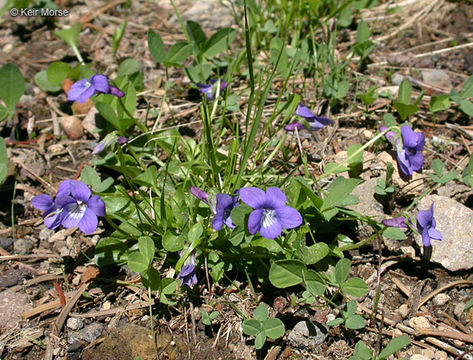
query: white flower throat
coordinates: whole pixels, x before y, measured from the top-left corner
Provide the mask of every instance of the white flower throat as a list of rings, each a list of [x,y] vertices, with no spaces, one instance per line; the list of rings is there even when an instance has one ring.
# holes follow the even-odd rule
[[[77,219],[81,219],[84,215],[85,212],[87,208],[86,204],[81,201],[78,200],[76,203],[72,203],[67,206],[67,211],[72,218]]]
[[[270,227],[276,222],[277,218],[277,216],[275,210],[271,209],[263,209],[263,213],[260,222],[261,227],[266,228]]]

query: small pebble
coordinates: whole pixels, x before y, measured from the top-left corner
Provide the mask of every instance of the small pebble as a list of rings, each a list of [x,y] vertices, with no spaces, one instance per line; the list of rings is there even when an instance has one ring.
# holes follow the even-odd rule
[[[431,359],[423,355],[419,354],[415,354],[411,355],[410,359],[413,360],[431,360]]]
[[[67,116],[62,119],[61,122],[62,127],[64,130],[69,139],[76,140],[82,137],[84,133],[83,128],[81,122],[77,117],[71,116]]]
[[[409,320],[409,324],[412,328],[417,329],[427,329],[431,328],[431,325],[428,319],[425,317],[419,316],[421,317],[414,317]]]
[[[438,351],[435,353],[434,360],[447,360],[448,358],[448,356],[446,352],[444,351]]]
[[[455,306],[454,313],[457,318],[460,319],[464,312],[465,303],[460,302]]]
[[[433,299],[433,304],[436,306],[441,306],[446,304],[450,299],[450,298],[447,294],[441,293],[439,294],[437,294]]]
[[[398,309],[398,311],[402,318],[406,318],[408,316],[409,312],[409,308],[407,304],[402,304]]]
[[[83,320],[79,318],[68,318],[66,325],[69,329],[74,330],[78,330],[82,328],[83,326]]]
[[[13,49],[13,44],[10,43],[6,44],[3,48],[3,53],[7,54],[8,53],[12,51]]]
[[[366,128],[363,132],[363,135],[366,140],[372,139],[371,138],[373,134],[372,131],[371,131],[367,129]]]
[[[403,254],[409,256],[407,257],[414,258],[415,256],[415,249],[411,246],[401,246],[400,249]]]
[[[434,359],[435,354],[433,350],[429,349],[423,349],[421,353],[424,356],[430,360]]]

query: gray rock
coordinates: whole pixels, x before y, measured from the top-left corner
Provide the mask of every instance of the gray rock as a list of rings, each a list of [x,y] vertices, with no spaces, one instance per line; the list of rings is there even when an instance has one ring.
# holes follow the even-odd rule
[[[32,307],[27,296],[23,294],[9,290],[7,290],[0,293],[0,330],[5,330],[14,328],[21,319],[20,317],[23,313],[32,309]]]
[[[193,1],[191,6],[182,12],[181,16],[184,21],[191,20],[197,22],[205,29],[216,30],[223,27],[230,27],[234,24],[234,20],[231,8],[223,5],[221,2],[214,0],[209,0],[205,1]],[[174,15],[171,19],[172,23],[178,24],[177,17]]]
[[[433,86],[447,89],[451,89],[452,87],[452,83],[450,77],[445,71],[436,69],[429,69],[427,70],[422,70],[421,73],[422,78],[425,83]]]
[[[373,178],[359,185],[353,190],[352,195],[358,196],[359,203],[350,207],[351,209],[356,211],[365,216],[374,217],[378,221],[382,221],[385,217],[382,204],[381,204],[374,198],[375,192],[375,188],[377,184],[378,179],[382,178]]]
[[[292,329],[288,336],[288,341],[296,347],[303,349],[314,349],[320,345],[324,342],[328,335],[328,331],[324,325],[316,322],[306,321],[301,321],[296,324],[293,330]]]
[[[436,221],[436,228],[442,235],[442,241],[432,240],[430,248],[423,248],[422,238],[420,234],[415,235],[415,241],[423,250],[424,257],[434,263],[440,264],[446,269],[451,271],[468,270],[473,268],[473,228],[471,225],[473,222],[473,211],[455,200],[445,197],[437,195],[429,195],[422,199],[417,206],[417,210],[428,210],[433,202],[434,204],[434,217]]]
[[[82,341],[88,343],[90,343],[95,340],[102,335],[104,325],[99,323],[94,323],[87,326],[82,329],[83,330],[70,332],[68,335],[68,343],[73,344],[77,341]]]
[[[79,318],[68,318],[66,325],[69,329],[74,330],[78,330],[82,328],[83,326],[83,320]]]
[[[14,242],[13,238],[0,236],[0,247],[9,252],[13,250],[13,246]]]
[[[16,254],[22,255],[26,255],[31,253],[33,249],[34,245],[32,241],[24,238],[20,238],[14,242],[14,250]]]
[[[55,232],[55,230],[49,229],[46,227],[45,227],[40,231],[39,235],[39,239],[42,241],[48,241],[52,236]]]

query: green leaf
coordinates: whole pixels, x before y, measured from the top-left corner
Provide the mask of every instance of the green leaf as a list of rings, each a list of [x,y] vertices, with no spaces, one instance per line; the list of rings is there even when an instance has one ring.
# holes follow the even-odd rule
[[[373,351],[361,340],[359,340],[355,346],[355,349],[354,356],[356,360],[370,360],[372,359]]]
[[[101,239],[95,248],[94,260],[97,265],[102,268],[114,264],[119,264],[127,259],[128,249],[127,245],[119,239],[111,237]]]
[[[244,228],[242,229],[246,229],[247,219],[249,216],[249,214],[254,210],[246,204],[242,204],[232,209],[231,213],[231,217],[232,221],[235,225]]]
[[[171,278],[164,278],[163,280],[162,278],[160,289],[161,292],[166,295],[170,295],[174,293],[176,289],[176,280]]]
[[[148,47],[150,51],[151,55],[156,63],[159,64],[163,63],[166,59],[166,54],[164,44],[162,39],[160,35],[151,30],[149,31],[148,32]]]
[[[255,336],[259,333],[261,332],[261,324],[259,321],[252,319],[245,319],[243,322],[242,326],[243,332],[247,335],[251,336]]]
[[[236,36],[236,31],[231,28],[223,28],[214,33],[207,41],[204,46],[204,50],[203,52],[205,57],[210,58],[215,56],[219,54],[223,51],[227,49],[234,40]]]
[[[262,321],[264,321],[268,319],[268,306],[261,304],[255,310],[253,315],[255,320]]]
[[[0,105],[0,121],[4,120],[8,115],[9,112],[8,112],[7,108],[3,107],[5,106]]]
[[[273,319],[268,319],[263,321],[262,326],[262,328],[266,334],[267,337],[271,339],[277,339],[283,336],[285,332],[285,328],[284,324],[280,319],[276,318],[271,318]]]
[[[430,111],[432,112],[436,112],[445,110],[449,108],[450,106],[450,97],[447,93],[443,95],[435,96],[431,96],[429,107]]]
[[[127,25],[127,21],[125,20],[120,26],[115,29],[112,38],[112,50],[113,56],[115,56],[122,39],[123,36]]]
[[[323,200],[321,211],[327,210],[336,206],[342,206],[342,205],[347,197],[353,190],[356,186],[362,182],[362,180],[356,179],[346,179],[342,177],[337,177],[332,183],[329,187],[328,192]]]
[[[306,269],[305,264],[298,260],[277,260],[271,264],[271,267],[269,273],[269,279],[273,286],[280,288],[286,288],[292,286],[297,285],[303,282],[303,274]]]
[[[266,335],[264,331],[258,333],[255,338],[255,348],[259,350],[260,349],[263,347],[266,340]]]
[[[436,175],[441,176],[443,175],[444,171],[444,165],[442,161],[438,159],[434,159],[432,163],[432,168],[436,174]]]
[[[349,295],[353,297],[362,297],[366,295],[367,291],[367,286],[365,282],[360,278],[356,277],[354,277],[347,280],[343,283],[342,282],[341,288],[344,294]]]
[[[25,86],[25,81],[20,71],[16,65],[9,63],[7,63],[0,68],[0,97],[4,102],[6,106],[9,111],[11,117],[15,112],[15,108],[18,101],[24,92]]]
[[[108,177],[100,183],[100,185],[94,190],[99,193],[104,192],[110,188],[113,184],[114,183],[114,179],[112,177]]]
[[[363,317],[355,314],[347,318],[345,322],[345,326],[349,329],[355,330],[357,329],[361,329],[365,327],[365,321]]]
[[[473,97],[473,75],[467,79],[463,85],[461,90],[460,95],[462,99],[465,99]]]
[[[95,106],[99,112],[101,116],[111,124],[114,128],[119,130],[121,126],[118,117],[116,113],[109,104],[105,102],[97,101],[96,103],[95,101]]]
[[[265,238],[260,237],[255,239],[251,241],[251,246],[254,247],[261,247],[273,253],[280,253],[284,252],[284,250],[276,241]]]
[[[3,137],[0,137],[0,185],[4,182],[7,177],[8,171],[8,161],[5,141]]]
[[[399,87],[397,101],[398,102],[405,105],[409,105],[411,103],[411,99],[412,87],[410,83],[407,79],[403,79]]]
[[[338,261],[336,265],[334,270],[335,280],[338,285],[340,285],[345,282],[346,279],[350,271],[351,266],[351,262],[349,259],[343,258]]]
[[[200,48],[201,43],[202,44],[207,40],[206,36],[201,27],[198,23],[191,20],[188,20],[186,24],[186,29],[189,36],[192,41],[196,43]]]
[[[195,223],[190,229],[188,233],[188,239],[189,243],[193,243],[195,241],[199,239],[203,232],[203,228],[201,224],[199,223]]]
[[[168,66],[174,66],[178,67],[183,66],[183,62],[192,54],[193,46],[184,41],[181,41],[174,44],[169,50],[166,62],[164,63]]]
[[[54,34],[63,40],[65,43],[74,48],[74,47],[77,48],[78,44],[78,39],[81,29],[81,24],[82,23],[78,22],[76,24],[69,28],[55,31]]]
[[[345,321],[341,318],[337,318],[333,320],[326,323],[327,326],[337,326],[343,323]]]
[[[155,250],[155,246],[154,242],[151,237],[147,236],[142,236],[138,238],[138,247],[140,251],[140,252],[147,261],[149,266],[151,264],[154,258]]]
[[[469,309],[473,306],[473,298],[469,300],[465,303],[464,310],[465,311]]]
[[[92,187],[95,191],[97,187],[101,184],[101,180],[100,177],[94,169],[88,166],[83,169],[81,173],[80,180],[86,184]]]
[[[48,81],[47,76],[47,71],[41,71],[34,76],[34,80],[37,85],[43,90],[49,92],[57,92],[61,90],[61,85],[56,84],[52,84]]]
[[[131,201],[130,198],[122,196],[118,196],[117,194],[114,194],[110,196],[102,196],[102,200],[104,201],[106,208],[106,210],[107,214],[122,213],[125,208],[129,205]]]
[[[473,186],[473,153],[470,157],[468,165],[465,168],[462,173],[462,179],[465,184],[469,186]]]
[[[150,165],[145,171],[141,173],[133,179],[133,182],[137,184],[145,186],[157,190],[157,169],[155,165]]]
[[[327,163],[325,166],[324,170],[324,174],[336,174],[344,172],[350,170],[349,167],[347,167],[341,164],[335,163]]]
[[[377,358],[379,360],[383,360],[385,359],[396,352],[409,345],[410,344],[410,340],[409,336],[405,335],[401,335],[401,336],[395,338],[391,340],[388,344],[380,353]]]
[[[312,294],[317,296],[321,296],[325,293],[326,287],[326,286],[322,278],[314,270],[310,269],[304,272],[304,283],[308,291]]]
[[[56,61],[58,62],[53,62],[48,68],[46,72],[47,74],[47,79],[50,84],[60,86],[61,88],[62,83],[68,76],[71,70],[71,68],[67,63],[60,61]]]
[[[130,270],[134,272],[138,272],[140,273],[145,271],[148,269],[149,265],[148,259],[147,259],[139,252],[134,252],[130,254],[129,254],[127,263]]]
[[[328,255],[330,251],[328,245],[325,243],[322,242],[311,245],[310,247],[302,246],[301,249],[301,260],[303,260],[306,265],[311,265],[316,263],[322,260]]]
[[[145,271],[141,272],[141,280],[145,288],[149,288],[153,291],[158,291],[161,287],[161,280],[159,272],[154,268],[152,267],[148,267]]]
[[[367,23],[365,21],[361,21],[358,25],[357,28],[356,43],[362,43],[368,41],[370,36],[370,30]]]
[[[473,103],[467,100],[462,100],[460,103],[460,110],[470,117],[473,117]]]
[[[118,76],[129,75],[130,75],[138,71],[139,71],[141,65],[140,62],[135,59],[131,58],[132,59],[127,59],[120,63],[120,66],[118,72]]]
[[[396,240],[403,240],[407,238],[405,233],[399,228],[393,227],[389,227],[383,232],[383,236],[389,239]]]
[[[399,114],[400,118],[404,121],[405,120],[411,115],[415,113],[419,110],[418,106],[409,104],[400,103],[395,101],[393,105]]]
[[[169,252],[176,252],[182,250],[184,246],[185,242],[185,237],[181,235],[176,235],[174,234],[168,229],[162,238],[162,245],[165,250]]]

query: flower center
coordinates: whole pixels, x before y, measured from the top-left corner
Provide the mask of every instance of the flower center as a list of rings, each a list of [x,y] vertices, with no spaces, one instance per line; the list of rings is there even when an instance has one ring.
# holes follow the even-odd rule
[[[261,227],[266,228],[270,227],[276,222],[277,218],[277,216],[275,210],[271,209],[263,209],[263,213],[260,222]]]
[[[86,88],[90,88],[88,87],[92,86],[92,83],[87,80],[84,84],[85,89]]]
[[[417,152],[416,148],[407,148],[407,151],[408,155],[413,156],[417,153]]]
[[[72,203],[68,205],[66,209],[70,216],[71,217],[75,219],[81,219],[84,215],[87,208],[86,204],[81,201],[77,201],[76,203]]]

